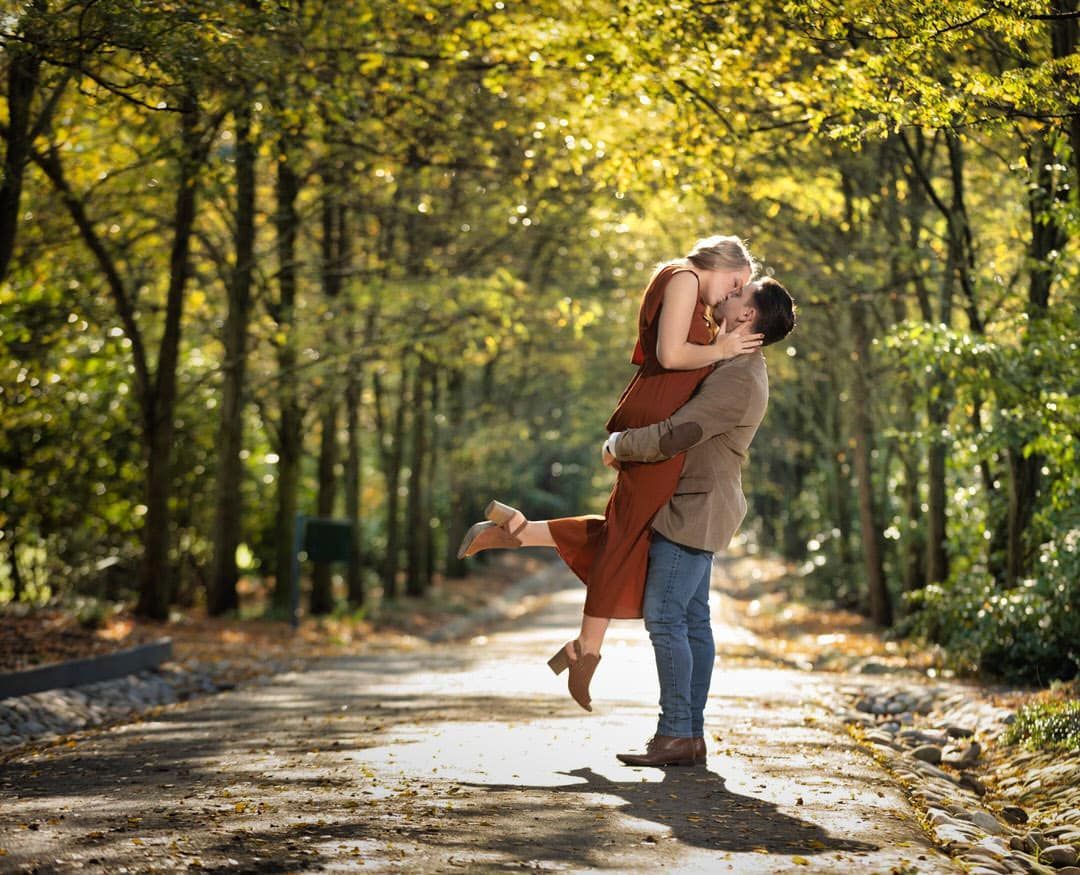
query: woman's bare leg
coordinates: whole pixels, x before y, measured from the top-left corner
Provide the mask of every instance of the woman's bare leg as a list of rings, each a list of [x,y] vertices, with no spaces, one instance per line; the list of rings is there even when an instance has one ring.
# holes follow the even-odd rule
[[[609,623],[609,618],[591,616],[583,614],[580,633],[577,639],[583,653],[599,654]],[[556,547],[547,521],[527,521],[524,527],[514,535],[520,540],[523,547]],[[521,518],[515,517],[506,525],[511,532],[521,524]],[[568,649],[567,654],[574,660],[575,655]]]
[[[556,547],[549,528],[548,521],[528,521],[523,528],[514,535],[520,540],[523,547]],[[506,525],[511,532],[520,524],[520,519],[514,518]]]
[[[610,621],[609,618],[595,617],[583,614],[581,628],[578,638],[583,653],[599,654]]]

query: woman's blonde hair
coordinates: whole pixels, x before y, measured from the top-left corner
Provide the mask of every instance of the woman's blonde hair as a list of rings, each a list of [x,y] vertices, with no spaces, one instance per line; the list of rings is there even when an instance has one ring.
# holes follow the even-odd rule
[[[702,270],[736,270],[748,268],[752,278],[757,272],[759,266],[743,240],[735,236],[716,235],[698,240],[691,251],[686,257],[694,266]]]

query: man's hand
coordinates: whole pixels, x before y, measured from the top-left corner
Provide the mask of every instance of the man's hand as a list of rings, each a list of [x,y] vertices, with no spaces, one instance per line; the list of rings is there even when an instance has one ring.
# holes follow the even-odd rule
[[[610,435],[603,445],[602,450],[602,460],[604,465],[615,470],[620,470],[620,466],[618,461],[609,448],[612,438]]]
[[[764,335],[760,333],[751,333],[752,324],[748,322],[739,323],[732,331],[727,331],[727,321],[725,317],[719,325],[717,335],[712,342],[712,346],[721,353],[723,359],[729,359],[755,350],[761,347]]]

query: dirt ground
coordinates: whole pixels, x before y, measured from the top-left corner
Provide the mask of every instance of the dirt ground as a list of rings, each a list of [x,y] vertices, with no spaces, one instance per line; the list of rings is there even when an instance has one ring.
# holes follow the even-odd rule
[[[614,623],[593,687],[594,713],[580,711],[545,665],[546,658],[571,635],[580,616],[582,588],[567,574],[566,587],[541,603],[539,609],[483,636],[439,646],[405,642],[325,660],[308,669],[150,714],[141,722],[73,737],[46,749],[21,754],[0,766],[0,871],[23,872],[496,872],[526,870],[594,872],[787,872],[930,873],[959,871],[930,845],[904,795],[823,706],[848,679],[842,674],[745,664],[740,655],[757,648],[752,631],[734,623],[721,598],[713,599],[718,657],[707,715],[708,767],[636,770],[617,763],[615,752],[640,749],[655,729],[657,686],[651,650],[640,621]]]

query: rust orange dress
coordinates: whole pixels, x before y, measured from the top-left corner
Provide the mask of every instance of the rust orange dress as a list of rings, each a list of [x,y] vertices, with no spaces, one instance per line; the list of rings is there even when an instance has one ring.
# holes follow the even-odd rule
[[[559,555],[588,588],[583,612],[588,616],[611,618],[641,618],[652,520],[673,495],[682,470],[683,453],[659,463],[623,463],[603,516],[581,516],[549,520],[549,528]],[[692,269],[670,264],[660,269],[644,292],[638,319],[639,336],[632,362],[640,367],[623,393],[606,427],[611,432],[645,426],[667,419],[690,398],[702,380],[713,370],[711,366],[690,371],[665,369],[659,364],[656,352],[659,329],[659,316],[666,286],[674,274]],[[707,345],[715,333],[703,303],[696,302],[687,341]]]

